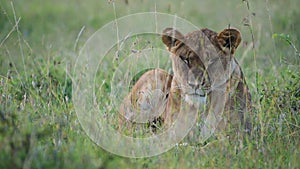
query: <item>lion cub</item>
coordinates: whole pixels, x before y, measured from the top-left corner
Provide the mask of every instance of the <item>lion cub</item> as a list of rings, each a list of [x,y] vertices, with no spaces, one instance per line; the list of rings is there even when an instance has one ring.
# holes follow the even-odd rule
[[[207,135],[212,129],[208,128],[215,125],[216,131],[220,131],[230,129],[234,131],[250,133],[251,129],[250,113],[251,101],[251,97],[240,66],[234,56],[235,51],[241,41],[241,37],[240,32],[236,29],[230,28],[226,29],[219,33],[206,29],[197,30],[184,35],[172,28],[166,28],[162,34],[162,41],[166,46],[170,53],[172,62],[173,76],[161,69],[154,69],[147,72],[142,75],[133,87],[131,92],[125,97],[121,105],[120,110],[119,127],[120,129],[128,127],[132,130],[132,124],[148,122],[152,127],[147,126],[149,129],[154,128],[156,131],[162,127],[170,127],[176,120],[181,109],[181,105],[184,103],[198,109],[198,120],[206,121],[197,129]],[[204,105],[206,110],[201,109]]]

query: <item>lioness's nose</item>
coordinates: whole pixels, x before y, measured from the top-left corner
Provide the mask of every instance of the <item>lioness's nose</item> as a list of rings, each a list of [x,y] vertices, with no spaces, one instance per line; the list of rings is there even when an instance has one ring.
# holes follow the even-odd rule
[[[200,85],[199,83],[188,82],[188,85],[193,88],[196,89],[197,89],[201,86]]]

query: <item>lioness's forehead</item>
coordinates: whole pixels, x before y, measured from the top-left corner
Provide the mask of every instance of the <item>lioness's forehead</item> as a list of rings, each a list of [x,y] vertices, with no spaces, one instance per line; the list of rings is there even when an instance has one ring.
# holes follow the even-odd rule
[[[203,29],[195,31],[189,33],[185,35],[185,42],[184,40],[185,45],[196,53],[196,54],[201,55],[204,50],[216,51],[215,44],[215,38],[217,35],[217,33],[211,30],[207,29]]]
[[[184,42],[183,49],[180,49],[177,54],[185,55],[183,54],[189,53],[186,51],[191,51],[196,55],[190,55],[189,57],[193,56],[199,58],[204,66],[205,67],[207,67],[210,62],[210,60],[215,60],[215,59],[220,57],[220,53],[218,48],[217,45],[216,36],[217,38],[217,33],[209,29],[200,29],[202,30],[197,30],[186,34],[184,37]]]
[[[214,41],[212,40],[216,37],[217,33],[209,29],[204,28],[206,29],[197,30],[189,33],[185,35],[185,37],[186,43],[191,44],[203,45],[200,43],[203,41],[209,40],[207,41]]]

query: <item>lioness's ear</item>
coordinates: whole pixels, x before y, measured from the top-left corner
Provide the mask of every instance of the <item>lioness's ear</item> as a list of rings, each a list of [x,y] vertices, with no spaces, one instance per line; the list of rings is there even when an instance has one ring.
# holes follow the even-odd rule
[[[217,35],[217,40],[222,50],[227,54],[229,54],[229,51],[232,55],[234,53],[236,49],[239,45],[241,41],[241,36],[240,32],[236,29],[235,29],[229,28],[231,29],[225,29]]]
[[[178,45],[180,43],[178,42],[183,42],[184,40],[184,36],[178,31],[172,28],[167,28],[163,31],[162,35],[162,39],[163,43],[167,46],[169,50],[173,47]]]

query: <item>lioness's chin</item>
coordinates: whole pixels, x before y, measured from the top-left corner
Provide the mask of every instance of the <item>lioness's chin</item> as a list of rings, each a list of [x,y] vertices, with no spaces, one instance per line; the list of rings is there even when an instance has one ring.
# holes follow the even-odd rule
[[[193,105],[200,108],[200,106],[202,106],[206,104],[207,96],[202,96],[195,94],[186,94],[184,98],[185,99],[185,103],[186,101],[189,105]]]

